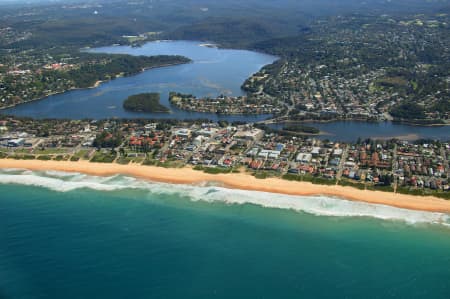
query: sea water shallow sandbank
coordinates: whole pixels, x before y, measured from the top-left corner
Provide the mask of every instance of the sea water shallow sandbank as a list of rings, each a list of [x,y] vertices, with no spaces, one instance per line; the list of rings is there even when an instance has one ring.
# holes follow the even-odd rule
[[[0,169],[2,169],[0,183],[12,183],[34,185],[47,187],[62,191],[80,188],[90,188],[104,190],[131,188],[139,188],[139,184],[122,184],[117,185],[103,184],[98,185],[95,180],[81,181],[73,180],[65,185],[57,181],[51,181],[52,176],[45,181],[39,177],[39,172],[27,176],[22,173],[18,176],[8,169],[25,169],[37,172],[57,171],[66,173],[70,176],[74,173],[79,173],[102,177],[109,180],[120,175],[142,179],[146,181],[197,187],[208,185],[214,185],[220,193],[225,193],[229,188],[244,191],[257,191],[262,192],[260,198],[264,198],[264,202],[259,204],[275,207],[281,204],[293,209],[303,209],[296,206],[306,199],[313,202],[315,198],[331,198],[335,201],[365,203],[418,211],[434,212],[443,216],[450,213],[450,201],[432,197],[424,197],[376,191],[361,190],[349,187],[317,185],[306,182],[295,182],[272,178],[260,180],[244,173],[222,174],[214,175],[205,173],[188,168],[174,169],[137,165],[127,165],[92,163],[85,161],[74,162],[46,161],[32,161],[0,159]],[[294,197],[284,202],[272,193]],[[327,205],[326,201],[317,200],[318,206]],[[354,206],[348,205],[346,213],[351,213]],[[234,196],[233,201],[239,202],[239,196]],[[296,197],[303,197],[297,202],[292,200]],[[336,198],[346,199],[345,201]]]

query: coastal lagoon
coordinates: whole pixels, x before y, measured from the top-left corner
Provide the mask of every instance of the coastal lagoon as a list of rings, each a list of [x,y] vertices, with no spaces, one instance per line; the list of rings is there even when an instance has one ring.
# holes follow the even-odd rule
[[[356,121],[340,121],[342,122],[319,123],[311,123],[311,125],[327,133],[321,136],[322,139],[327,138],[331,140],[337,140],[349,142],[355,142],[358,137],[361,137],[363,140],[367,138],[378,139],[385,139],[396,138],[402,140],[407,140],[428,139],[446,141],[450,140],[450,126],[419,126],[407,125],[399,123],[395,123],[388,121],[375,123]]]
[[[315,137],[323,140],[327,139],[335,141],[354,142],[360,137],[363,140],[369,138],[382,140],[395,138],[410,141],[420,139],[426,139],[446,141],[450,140],[450,126],[417,126],[391,122],[392,121],[376,122],[348,121],[336,121],[334,122],[307,122],[301,124],[314,127],[320,130],[321,134]],[[271,128],[280,129],[286,125],[281,123],[279,124],[273,124],[269,125]]]
[[[97,88],[70,91],[65,93],[51,96],[39,101],[28,103],[3,111],[4,114],[8,114],[38,118],[60,118],[81,119],[86,118],[101,119],[117,117],[122,118],[158,118],[191,119],[206,118],[215,120],[224,119],[231,121],[238,120],[247,120],[256,121],[268,118],[268,115],[252,116],[235,115],[231,116],[220,116],[216,114],[187,112],[171,107],[172,113],[168,114],[154,113],[138,113],[125,111],[122,106],[123,101],[130,95],[147,92],[161,92],[161,103],[169,107],[169,92],[173,91],[191,94],[200,97],[210,96],[215,97],[221,94],[238,96],[243,94],[240,87],[250,75],[258,71],[264,66],[275,61],[278,57],[250,51],[222,49],[203,46],[201,42],[185,41],[161,41],[147,43],[141,47],[119,46],[107,47],[85,50],[94,53],[126,54],[135,55],[181,55],[191,59],[192,63],[180,65],[151,69],[130,77],[120,78],[103,83]]]
[[[119,117],[120,118],[146,118],[159,119],[163,118],[184,119],[203,119],[253,122],[269,118],[271,115],[220,115],[208,113],[197,113],[183,111],[171,106],[172,113],[138,113],[125,111],[122,107],[123,101],[130,95],[146,92],[161,92],[161,102],[169,108],[168,93],[174,91],[191,94],[201,97],[208,96],[214,97],[222,94],[238,96],[243,94],[241,87],[242,83],[252,74],[260,70],[263,66],[274,62],[278,57],[255,52],[242,50],[221,49],[204,46],[201,42],[189,41],[160,41],[147,43],[141,47],[117,46],[105,47],[85,50],[95,53],[116,53],[136,55],[182,55],[189,58],[194,62],[188,64],[151,69],[137,75],[118,79],[103,83],[98,88],[71,91],[4,110],[0,113],[37,118],[58,118],[81,119],[85,118],[100,119]],[[444,140],[450,139],[450,127],[419,127],[389,122],[377,123],[347,122],[341,121],[329,123],[310,123],[326,133],[318,137],[324,139],[347,141],[355,141],[358,136],[386,138],[399,137],[407,139],[428,138]]]
[[[124,176],[102,177],[56,172],[36,172],[17,170],[0,170],[0,298],[277,298],[331,298],[373,298],[450,298],[450,232],[448,216],[437,213],[417,212],[388,207],[358,203],[326,197],[299,197],[225,189],[215,185],[191,186],[146,182]]]

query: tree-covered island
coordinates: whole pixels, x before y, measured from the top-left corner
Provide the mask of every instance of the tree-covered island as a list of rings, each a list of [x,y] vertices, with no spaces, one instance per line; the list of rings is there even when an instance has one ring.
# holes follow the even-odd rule
[[[164,113],[168,113],[170,110],[166,107],[160,103],[160,93],[141,93],[143,94],[138,94],[130,96],[124,101],[123,106],[125,110],[136,112]]]

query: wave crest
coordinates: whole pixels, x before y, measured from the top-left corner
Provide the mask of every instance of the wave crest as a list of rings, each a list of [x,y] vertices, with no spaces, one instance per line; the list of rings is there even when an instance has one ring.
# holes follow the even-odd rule
[[[324,196],[295,196],[252,191],[230,189],[218,186],[211,183],[205,183],[197,185],[175,185],[145,181],[130,177],[119,175],[107,177],[92,176],[78,173],[70,173],[55,171],[36,172],[13,169],[15,170],[0,170],[0,184],[17,184],[47,188],[59,192],[67,192],[79,189],[89,189],[103,191],[109,191],[131,189],[139,189],[154,195],[177,195],[193,201],[220,202],[231,204],[253,204],[268,208],[285,209],[303,212],[320,216],[351,217],[369,217],[387,220],[399,220],[410,224],[423,223],[435,223],[450,226],[450,216],[443,213],[434,213],[403,209],[390,206],[353,201]]]

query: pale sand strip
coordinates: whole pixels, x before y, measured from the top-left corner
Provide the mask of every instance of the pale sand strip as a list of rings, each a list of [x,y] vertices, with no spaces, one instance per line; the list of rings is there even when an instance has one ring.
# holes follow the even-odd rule
[[[388,205],[401,208],[426,211],[450,213],[450,201],[429,196],[425,197],[391,193],[387,192],[360,190],[352,187],[317,185],[306,182],[300,182],[288,181],[276,178],[257,179],[250,175],[243,173],[221,174],[216,175],[208,174],[188,168],[175,169],[150,166],[145,166],[134,164],[128,165],[93,163],[85,161],[74,162],[27,160],[0,159],[0,168],[14,168],[34,170],[51,170],[69,172],[77,172],[100,176],[107,176],[119,174],[127,175],[154,181],[179,184],[192,184],[204,182],[218,182],[229,188],[294,195],[324,195],[371,203]]]

